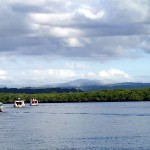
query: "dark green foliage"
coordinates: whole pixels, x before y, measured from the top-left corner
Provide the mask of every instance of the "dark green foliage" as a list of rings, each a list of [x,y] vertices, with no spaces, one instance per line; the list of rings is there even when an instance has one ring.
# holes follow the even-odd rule
[[[66,92],[75,92],[79,91],[79,89],[73,88],[0,88],[0,93],[19,93],[34,94],[46,93],[55,92],[59,93]]]
[[[62,93],[54,92],[49,93],[33,94],[14,93],[0,93],[0,102],[5,103],[13,103],[18,97],[25,100],[25,102],[29,102],[31,98],[35,98],[39,100],[39,102],[48,103],[52,103],[56,102],[60,103],[65,102],[112,102],[131,101],[150,101],[150,88],[147,88],[143,89],[125,89],[109,90],[105,90],[90,92],[66,92]]]

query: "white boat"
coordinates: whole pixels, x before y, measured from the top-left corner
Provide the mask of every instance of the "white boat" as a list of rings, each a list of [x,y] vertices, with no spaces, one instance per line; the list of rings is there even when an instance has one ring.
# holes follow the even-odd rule
[[[24,100],[20,100],[20,98],[17,99],[19,100],[15,100],[14,103],[14,107],[16,108],[20,108],[25,107],[25,105]]]
[[[36,99],[31,99],[30,101],[30,105],[33,106],[37,106],[38,104],[38,100]]]
[[[0,112],[3,112],[3,103],[0,102]]]

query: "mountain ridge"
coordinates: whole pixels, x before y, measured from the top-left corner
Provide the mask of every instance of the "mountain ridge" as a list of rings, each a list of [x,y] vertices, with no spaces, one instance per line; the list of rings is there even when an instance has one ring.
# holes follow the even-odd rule
[[[104,84],[102,81],[98,80],[81,79],[80,79],[75,80],[71,81],[65,83],[57,84],[58,87],[73,88],[78,88],[84,91],[92,91],[99,90],[114,89],[126,89],[141,88],[150,88],[150,83],[134,82],[124,82],[118,83]]]
[[[146,88],[150,88],[150,83],[132,82],[124,82],[120,83],[104,84],[102,81],[98,80],[82,79],[78,79],[76,80],[75,80],[63,83],[59,83],[55,84],[47,85],[39,87],[31,87],[13,88],[1,87],[0,89],[0,93],[25,93],[29,94],[40,93],[47,93],[56,92],[60,93],[65,92],[71,92],[88,91],[92,91],[105,90],[122,89],[133,89]]]

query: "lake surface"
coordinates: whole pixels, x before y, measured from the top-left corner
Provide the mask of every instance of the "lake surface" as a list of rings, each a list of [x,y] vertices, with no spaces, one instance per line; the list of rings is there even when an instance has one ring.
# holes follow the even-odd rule
[[[110,150],[131,149],[135,150],[140,149],[150,149],[150,102],[131,102],[111,103],[106,103],[49,103],[47,104],[39,103],[39,106],[30,106],[27,103],[25,108],[13,108],[13,104],[5,104],[4,108],[6,112],[0,114],[0,150],[102,150]]]

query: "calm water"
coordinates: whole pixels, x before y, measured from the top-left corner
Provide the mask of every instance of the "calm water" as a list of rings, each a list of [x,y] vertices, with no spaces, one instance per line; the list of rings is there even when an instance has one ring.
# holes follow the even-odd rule
[[[39,106],[29,106],[29,104],[26,104],[26,108],[13,108],[13,104],[4,105],[5,113],[0,113],[0,150],[102,150],[136,149],[150,149],[150,102],[135,102],[125,103],[67,103],[39,104]]]

